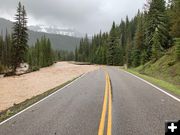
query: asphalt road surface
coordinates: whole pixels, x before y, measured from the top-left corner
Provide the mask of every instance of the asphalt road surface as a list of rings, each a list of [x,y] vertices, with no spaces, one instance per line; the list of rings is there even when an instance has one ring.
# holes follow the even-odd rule
[[[125,72],[112,67],[104,67],[85,75],[65,88],[59,91],[41,102],[21,113],[15,117],[0,125],[0,135],[104,135],[102,134],[113,135],[164,135],[165,131],[165,120],[176,120],[180,119],[180,102],[165,94],[146,83]]]

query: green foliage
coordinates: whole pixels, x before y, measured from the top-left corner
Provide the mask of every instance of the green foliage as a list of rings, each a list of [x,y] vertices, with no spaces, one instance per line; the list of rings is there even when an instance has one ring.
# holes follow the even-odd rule
[[[141,74],[136,71],[132,69],[128,69],[128,72],[130,72],[136,75],[137,76],[138,76],[152,83],[153,84],[154,84],[160,87],[166,89],[164,90],[168,90],[177,95],[180,95],[180,89],[179,91],[180,87],[180,86],[172,83],[170,83],[163,79],[157,79],[158,77],[157,76],[155,77],[148,76],[143,74]]]
[[[99,64],[118,65],[123,65],[124,63],[124,50],[125,50],[122,43],[125,43],[125,39],[120,39],[119,31],[120,33],[121,31],[120,27],[115,25],[115,23],[113,23],[111,31],[108,35],[108,33],[101,33],[101,32],[98,34],[93,36],[91,41],[90,43],[88,38],[87,40],[87,35],[85,38],[81,39],[80,46],[75,51],[75,55],[76,59],[74,60],[81,62],[89,62]],[[124,23],[123,21],[121,25],[125,24]],[[88,42],[88,46],[87,44]]]
[[[34,46],[30,48],[29,47],[28,54],[28,62],[31,67],[31,68],[35,67],[39,68],[49,66],[53,64],[54,63],[53,59],[54,55],[53,57],[53,51],[51,47],[51,43],[49,39],[47,39],[44,35],[39,41],[37,38],[37,41],[35,45],[36,46]]]
[[[175,40],[176,52],[176,58],[179,62],[180,60],[180,38],[175,39],[176,41]]]
[[[54,62],[62,60],[68,60],[66,61],[74,60],[74,53],[72,52],[57,50],[54,51],[51,46],[51,43],[49,39],[44,36],[39,40],[38,38],[35,44],[35,46],[30,47],[28,50],[28,62],[32,71],[35,71],[42,67],[46,67],[52,65]]]
[[[25,62],[26,60],[27,51],[28,47],[27,43],[28,39],[27,28],[27,23],[26,12],[24,6],[22,6],[20,2],[19,2],[16,15],[15,14],[15,18],[16,22],[14,24],[12,38],[13,43],[11,44],[13,45],[12,48],[12,55],[13,59],[12,60],[12,64],[14,72],[15,72],[16,69],[20,64],[21,63]]]
[[[132,56],[132,60],[133,58],[132,62],[132,66],[135,67],[139,66],[141,63],[140,58],[141,60],[140,55],[141,57],[140,52],[141,54],[140,50],[136,49],[134,51],[133,49]]]
[[[169,42],[170,37],[169,34],[169,20],[166,12],[165,1],[163,0],[152,0],[151,4],[150,2],[150,7],[149,11],[147,15],[147,27],[146,36],[148,45],[150,50],[151,50],[153,43],[154,34],[158,31],[159,39],[159,41],[163,49],[168,49],[170,47]],[[151,57],[152,53],[149,53],[150,57]]]
[[[0,36],[0,64],[2,68],[1,69],[0,73],[3,72],[8,72],[8,69],[12,67],[12,58],[13,60],[12,55],[12,39],[10,35],[9,36],[7,32],[6,31],[6,35],[4,39],[2,38],[4,37]]]
[[[89,40],[87,36],[87,34],[84,39],[83,37],[80,41],[79,51],[79,55],[75,54],[78,56],[76,56],[79,61],[81,62],[85,62],[89,61],[89,55],[90,51],[89,48],[90,50],[89,45]]]
[[[38,71],[40,68],[36,66],[34,66],[30,68],[32,69],[30,70],[34,71]]]
[[[144,22],[143,18],[144,20],[143,16],[144,18],[143,14],[139,13],[141,12],[139,10],[137,17],[137,28],[135,33],[134,42],[134,46],[132,52],[132,66],[136,67],[145,62],[145,58],[144,54],[145,56],[144,44],[144,33],[145,35],[144,28]],[[143,51],[144,53],[142,53]]]
[[[117,31],[117,29],[114,21],[110,32],[108,41],[108,45],[107,48],[108,46],[107,55],[107,64],[110,65],[119,65],[120,63],[121,58],[119,57],[121,57],[122,49],[120,45],[120,41]]]
[[[153,34],[152,43],[152,59],[155,60],[159,59],[160,58],[162,49],[161,50],[162,46],[161,48],[160,38],[158,30]]]
[[[154,62],[155,61],[150,61],[144,65],[138,67],[134,69],[139,72],[147,75],[150,76],[154,77],[158,79],[164,80],[168,82],[173,84],[178,85],[180,86],[180,61],[177,61],[176,58],[176,54],[175,52],[176,48],[175,46],[171,48],[165,53],[165,55],[160,58]]]
[[[144,65],[148,60],[148,56],[146,51],[144,49],[141,53],[141,57],[140,55],[141,61],[141,65]]]
[[[171,11],[175,13],[173,10],[179,10],[179,4],[178,0],[172,0],[177,2],[170,8],[166,7],[165,0],[149,0],[146,6],[146,10],[143,12],[138,11],[138,13],[135,17],[129,20],[128,15],[125,20],[121,20],[120,25],[116,25],[113,21],[112,27],[109,33],[101,33],[94,35],[89,43],[88,47],[86,46],[84,41],[87,37],[81,40],[79,49],[77,47],[75,53],[76,59],[74,60],[79,61],[88,62],[100,64],[117,65],[122,65],[126,64],[128,67],[131,66],[136,67],[149,61],[154,60],[158,60],[172,45],[172,39],[170,35],[169,36],[170,30],[171,25],[179,24],[177,22],[172,23],[172,18],[168,16]],[[174,28],[174,32],[178,32],[178,28],[176,31]]]
[[[79,45],[80,39],[79,37],[75,37],[64,35],[48,33],[38,32],[35,30],[36,31],[28,30],[29,37],[28,44],[29,46],[34,45],[37,39],[39,39],[45,34],[46,37],[50,39],[52,44],[52,48],[55,50],[59,50],[74,51],[77,45],[78,47]],[[13,24],[14,23],[10,21],[3,18],[0,18],[0,32],[3,31],[3,36],[5,36],[5,32],[7,28],[7,32],[10,33],[12,32]],[[15,18],[10,18],[13,19]]]
[[[79,49],[78,47],[75,51],[75,60],[81,62],[88,62],[100,64],[106,64],[107,58],[106,59],[107,55],[106,57],[107,52],[108,34],[106,33],[101,34],[101,31],[100,34],[95,35],[92,37],[92,41],[91,43],[86,34],[85,38],[81,39]]]
[[[37,39],[37,40],[34,46],[30,47],[29,48],[27,44],[28,40],[28,35],[27,30],[28,32],[27,25],[27,21],[26,12],[24,6],[22,6],[20,2],[19,2],[16,15],[15,16],[16,21],[14,24],[12,36],[8,34],[6,29],[6,34],[7,35],[3,36],[5,34],[1,33],[0,40],[0,73],[14,74],[16,69],[21,63],[26,62],[30,65],[30,70],[33,71],[39,70],[39,68],[49,66],[53,64],[55,62],[61,60],[74,60],[74,53],[72,52],[57,50],[54,51],[51,46],[51,42],[47,37],[46,39],[45,35],[40,38],[42,39]],[[88,48],[88,38],[86,38],[85,41],[86,44],[85,48],[87,48],[85,53],[88,54],[89,49]]]
[[[171,29],[170,33],[171,33],[173,37],[180,38],[180,1],[178,0],[172,0],[170,4],[170,9],[167,11],[169,11],[169,15],[171,19],[170,22],[171,20]]]
[[[26,12],[23,5],[22,7],[20,2],[15,17],[16,21],[14,25],[12,37],[7,34],[4,40],[0,35],[0,64],[5,68],[2,70],[16,68],[20,63],[25,62],[28,58],[28,62],[31,66],[31,68],[39,68],[51,65],[55,62],[61,60],[75,60],[81,62],[87,62],[99,64],[118,65],[124,65],[136,67],[146,63],[153,60],[157,61],[172,45],[170,33],[172,34],[172,37],[179,37],[179,33],[180,29],[179,24],[180,12],[180,4],[179,0],[172,0],[170,4],[166,8],[165,0],[149,0],[146,6],[146,10],[143,12],[138,11],[137,15],[129,21],[128,15],[125,20],[121,20],[120,25],[113,23],[110,32],[99,33],[93,36],[91,40],[89,39],[87,35],[83,38],[80,41],[79,47],[76,47],[75,51],[71,52],[59,50],[52,50],[52,45],[49,39],[44,36],[36,42],[34,46],[28,48],[27,44],[28,38],[26,23],[27,23]],[[176,42],[176,53],[177,61],[179,58],[179,42]],[[173,61],[168,64],[170,67],[175,62]],[[26,53],[28,49],[28,54]]]
[[[4,66],[2,65],[0,65],[0,73],[3,73],[4,69]]]

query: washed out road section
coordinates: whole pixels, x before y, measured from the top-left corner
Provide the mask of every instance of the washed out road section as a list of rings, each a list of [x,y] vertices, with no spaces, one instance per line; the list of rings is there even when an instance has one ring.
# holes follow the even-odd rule
[[[100,116],[101,118],[102,105],[104,93],[105,85],[105,76],[103,70],[97,70],[87,74],[73,83],[67,87],[58,92],[42,102],[34,106],[26,111],[0,126],[0,134],[3,135],[56,135],[54,134],[61,135],[96,135],[98,131]]]
[[[99,66],[91,65],[77,65],[66,62],[59,62],[52,65],[52,66],[40,69],[40,71],[33,72],[19,76],[0,78],[0,111],[4,110],[10,107],[23,101],[32,97],[40,94],[48,90],[60,85],[81,75],[82,74],[95,70],[99,68]]]
[[[97,135],[101,118],[103,107],[103,103],[106,85],[104,70],[101,68],[97,70],[89,73],[50,97],[1,125],[0,126],[0,134],[3,135],[66,135]],[[107,133],[108,121],[112,121],[112,135],[164,135],[165,131],[165,120],[180,120],[180,103],[176,100],[139,79],[125,72],[114,67],[105,66],[105,70],[108,72],[111,81],[112,107],[107,104],[106,115],[105,120],[104,133]],[[110,113],[112,117],[112,120],[108,120]],[[109,95],[106,100],[110,100]],[[112,109],[112,112],[107,111]]]

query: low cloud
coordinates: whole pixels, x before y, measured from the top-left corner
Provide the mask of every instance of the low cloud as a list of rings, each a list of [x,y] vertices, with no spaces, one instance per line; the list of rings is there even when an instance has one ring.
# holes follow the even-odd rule
[[[105,31],[109,30],[113,21],[120,22],[121,18],[125,18],[126,15],[129,15],[130,18],[134,16],[137,12],[138,9],[142,9],[143,5],[145,2],[145,0],[131,1],[133,0],[21,0],[21,1],[25,6],[28,14],[29,20],[28,19],[30,25],[39,24],[54,25],[62,27],[66,27],[73,28],[83,33],[86,33],[91,34],[99,32],[100,30]],[[1,0],[0,9],[1,14],[0,17],[4,17],[12,20],[16,10],[17,5],[19,0]]]

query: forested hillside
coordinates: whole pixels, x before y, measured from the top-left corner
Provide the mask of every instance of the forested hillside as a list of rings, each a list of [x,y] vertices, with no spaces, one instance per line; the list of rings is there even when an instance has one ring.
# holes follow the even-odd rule
[[[19,2],[16,14],[15,15],[15,20],[14,24],[10,27],[12,32],[12,33],[8,34],[8,28],[5,33],[5,35],[0,35],[0,74],[2,73],[8,75],[13,75],[17,73],[17,68],[21,67],[22,62],[23,63],[28,63],[29,67],[28,73],[32,71],[37,70],[42,67],[50,66],[51,65],[55,62],[61,60],[71,60],[75,57],[74,56],[73,52],[63,51],[59,50],[55,50],[52,46],[52,44],[49,38],[47,38],[45,34],[43,35],[42,33],[41,37],[37,37],[36,39],[36,43],[31,46],[28,45],[29,38],[30,34],[28,30],[27,23],[28,19],[26,13],[25,7]],[[8,22],[7,25],[11,25],[11,22]]]
[[[73,60],[74,58],[74,53],[72,52],[65,51],[61,50],[57,50],[53,49],[52,44],[49,38],[48,39],[45,35],[40,38],[37,39],[35,44],[29,47],[27,45],[26,50],[23,62],[27,62],[30,66],[30,70],[37,70],[42,67],[50,66],[51,65],[55,62],[60,60],[60,61],[64,60],[68,61],[69,60]],[[13,39],[11,35],[7,33],[4,39],[1,35],[0,38],[0,74],[3,73],[7,73],[12,71],[13,63],[15,57],[16,57],[14,53],[15,52],[13,44]],[[18,49],[17,52],[19,52]]]
[[[67,51],[74,51],[77,45],[78,47],[80,39],[76,37],[66,36],[67,35],[53,34],[45,33],[41,32],[33,31],[29,29],[28,30],[29,37],[28,44],[30,46],[34,45],[38,37],[39,40],[42,36],[46,35],[45,36],[50,39],[52,44],[52,48],[55,49]],[[2,18],[0,18],[0,29],[1,35],[6,35],[6,29],[9,34],[13,32],[13,22],[7,20]]]
[[[145,64],[138,67],[132,69],[142,74],[150,76],[158,79],[163,80],[172,84],[179,86],[180,89],[180,61],[177,61],[177,57],[175,51],[175,49],[177,48],[173,47],[166,52],[164,56],[163,56],[155,62],[150,61]]]
[[[165,2],[165,0],[148,0],[144,7],[142,11],[139,10],[136,16],[130,20],[127,15],[126,20],[121,20],[121,24],[116,24],[113,22],[110,32],[105,33],[101,33],[94,35],[90,41],[87,37],[81,39],[79,48],[76,48],[75,53],[75,57],[76,61],[81,61],[95,63],[100,64],[117,65],[121,65],[121,66],[125,64],[129,67],[137,67],[151,61],[152,63],[155,62],[165,54],[168,50],[170,48],[176,45],[174,52],[176,55],[176,61],[179,62],[180,53],[180,49],[179,45],[178,38],[180,38],[180,0],[172,0],[168,3]]]

